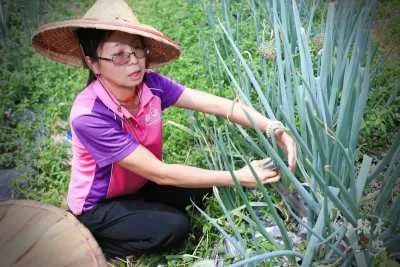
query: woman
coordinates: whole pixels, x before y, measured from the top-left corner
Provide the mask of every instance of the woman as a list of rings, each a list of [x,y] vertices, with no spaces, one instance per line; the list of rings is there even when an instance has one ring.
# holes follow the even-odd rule
[[[246,127],[251,126],[246,113],[251,116],[259,128],[275,135],[279,144],[288,154],[289,169],[294,170],[296,161],[295,143],[284,130],[281,123],[269,120],[253,109],[223,98],[185,87],[172,80],[153,71],[149,68],[167,63],[179,57],[180,51],[179,46],[154,28],[140,23],[124,0],[98,0],[88,11],[82,19],[57,22],[43,25],[33,34],[33,45],[38,52],[56,61],[70,65],[87,67],[90,73],[88,85],[75,99],[70,114],[70,123],[73,135],[72,173],[68,191],[68,204],[71,211],[91,231],[106,255],[112,257],[172,248],[184,240],[188,231],[188,221],[183,212],[190,199],[198,203],[211,186],[232,186],[233,182],[229,172],[207,170],[180,164],[167,164],[162,161],[162,110],[172,105],[225,117]],[[251,163],[263,183],[277,182],[280,177],[276,170],[262,168],[263,160]],[[257,184],[248,166],[234,172],[241,185],[252,187]]]

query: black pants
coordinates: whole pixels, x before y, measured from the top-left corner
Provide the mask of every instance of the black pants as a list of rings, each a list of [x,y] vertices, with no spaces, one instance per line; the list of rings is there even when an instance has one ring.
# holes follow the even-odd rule
[[[92,233],[107,257],[122,257],[131,255],[157,251],[158,252],[179,246],[186,237],[189,230],[189,222],[184,212],[185,207],[191,203],[191,198],[198,205],[202,206],[202,201],[206,193],[211,193],[211,189],[188,189],[157,185],[149,181],[140,191],[135,194],[107,200],[101,202],[94,208],[82,214],[78,218]]]

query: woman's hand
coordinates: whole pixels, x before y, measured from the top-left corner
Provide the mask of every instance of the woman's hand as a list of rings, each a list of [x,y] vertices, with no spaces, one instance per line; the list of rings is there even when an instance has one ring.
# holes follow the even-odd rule
[[[294,173],[296,169],[297,154],[296,151],[296,144],[292,137],[283,129],[281,128],[277,128],[274,132],[275,138],[280,148],[284,150],[288,157],[288,167],[290,171]]]
[[[276,169],[277,168],[266,168],[266,160],[255,160],[250,163],[260,180],[263,184],[276,182],[280,180],[280,176]],[[248,165],[236,171],[236,176],[238,180],[242,186],[251,187],[257,187],[257,181]]]
[[[296,146],[294,141],[290,135],[285,132],[283,124],[281,122],[269,119],[262,114],[250,107],[248,107],[239,102],[234,102],[230,100],[212,95],[195,89],[186,88],[175,104],[175,106],[189,109],[215,115],[229,119],[229,121],[237,123],[245,127],[254,127],[253,123],[248,119],[251,117],[256,126],[275,136],[278,144],[288,155],[288,166],[291,171],[294,172],[296,168],[296,162],[297,158],[296,153]]]

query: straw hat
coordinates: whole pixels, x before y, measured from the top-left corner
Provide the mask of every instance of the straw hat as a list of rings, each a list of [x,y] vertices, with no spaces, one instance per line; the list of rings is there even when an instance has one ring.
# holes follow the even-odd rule
[[[106,261],[100,247],[91,233],[75,216],[65,210],[35,201],[25,200],[8,200],[0,202],[0,257],[2,266],[74,266],[97,267],[105,267],[109,266]]]
[[[78,39],[75,32],[79,28],[90,28],[120,31],[144,37],[144,44],[149,50],[149,54],[147,57],[148,66],[153,67],[165,64],[178,58],[180,54],[180,48],[178,44],[154,28],[140,23],[125,0],[97,0],[93,6],[89,9],[82,19],[69,20],[54,22],[42,25],[34,32],[32,39],[32,45],[39,53],[51,59],[61,63],[79,67],[85,67]]]

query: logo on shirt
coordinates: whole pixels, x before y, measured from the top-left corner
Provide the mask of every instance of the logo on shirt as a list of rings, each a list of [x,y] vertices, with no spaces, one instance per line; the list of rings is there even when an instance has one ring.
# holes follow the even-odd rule
[[[145,124],[147,125],[151,125],[160,121],[161,117],[160,111],[152,108],[149,112],[145,117]]]

